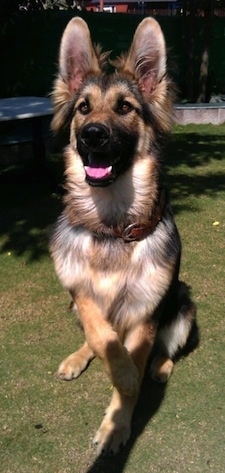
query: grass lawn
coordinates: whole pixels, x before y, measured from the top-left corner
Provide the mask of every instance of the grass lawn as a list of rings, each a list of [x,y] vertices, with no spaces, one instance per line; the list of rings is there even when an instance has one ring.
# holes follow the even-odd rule
[[[5,473],[206,473],[222,473],[225,462],[224,444],[225,406],[225,332],[224,328],[225,284],[225,126],[189,126],[175,128],[172,139],[168,147],[165,160],[174,211],[183,242],[182,277],[192,288],[193,295],[198,307],[198,318],[201,334],[200,346],[187,357],[177,363],[172,377],[165,387],[155,384],[146,377],[140,400],[133,419],[133,435],[128,445],[118,457],[97,459],[91,444],[92,436],[99,425],[111,394],[111,385],[97,359],[78,380],[70,383],[60,382],[55,373],[60,360],[79,346],[83,337],[69,309],[70,299],[57,280],[47,248],[48,232],[61,208],[60,196],[50,190],[48,185],[37,177],[21,173],[8,174],[3,172],[0,178],[0,358],[0,470]]]

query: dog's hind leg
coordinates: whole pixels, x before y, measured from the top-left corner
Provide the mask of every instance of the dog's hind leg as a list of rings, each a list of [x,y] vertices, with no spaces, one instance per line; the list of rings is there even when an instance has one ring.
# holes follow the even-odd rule
[[[133,396],[127,396],[121,392],[116,388],[114,388],[112,398],[99,429],[96,434],[93,443],[97,448],[98,454],[115,454],[119,451],[120,447],[124,446],[130,437],[131,427],[131,422],[133,411],[137,401],[144,372],[147,360],[153,344],[155,329],[148,324],[144,324],[131,331],[125,341],[125,345],[135,364],[138,369],[139,375],[139,390]]]
[[[159,329],[156,341],[156,356],[154,357],[150,367],[150,372],[151,376],[155,381],[162,382],[166,382],[169,378],[172,372],[174,363],[173,362],[174,358],[186,347],[188,340],[192,337],[192,333],[196,327],[196,308],[189,296],[187,287],[184,283],[180,283],[178,294],[178,300],[177,315]]]
[[[86,368],[89,363],[95,356],[92,350],[86,341],[83,346],[75,352],[68,356],[67,358],[63,360],[59,367],[58,372],[59,377],[63,380],[67,380],[68,381],[78,377]]]
[[[155,381],[162,383],[166,383],[171,375],[173,370],[174,363],[172,359],[162,353],[162,354],[157,355],[153,360],[150,367],[150,372],[151,378]]]

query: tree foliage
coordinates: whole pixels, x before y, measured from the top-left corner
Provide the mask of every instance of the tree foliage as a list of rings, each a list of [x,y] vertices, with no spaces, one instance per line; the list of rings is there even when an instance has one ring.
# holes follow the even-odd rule
[[[212,21],[214,15],[222,15],[225,8],[225,0],[183,0],[182,4],[180,21],[182,22],[182,44],[183,68],[181,72],[182,76],[180,86],[182,92],[181,97],[191,102],[205,102],[209,101],[212,91],[212,83],[213,75],[211,69],[211,65],[212,61],[210,56],[211,52],[212,34]],[[83,0],[0,0],[0,17],[1,37],[0,52],[7,50],[9,33],[18,22],[23,18],[28,16],[34,20],[39,16],[52,15],[51,10],[56,10],[56,15],[58,15],[57,10],[63,10],[76,9],[77,5],[82,4]],[[112,18],[116,25],[117,21],[115,14]],[[47,11],[45,14],[37,13]],[[199,27],[200,31],[196,34]]]
[[[65,9],[72,8],[76,6],[76,1],[72,0],[1,0],[1,10],[6,11],[11,13],[16,12],[22,10],[28,11],[32,11],[52,9]]]
[[[187,61],[186,80],[186,95],[188,100],[192,102],[205,102],[209,101],[211,92],[210,88],[210,69],[209,65],[212,28],[212,16],[213,18],[215,8],[219,9],[225,4],[224,0],[183,0],[183,29],[184,41],[186,52]],[[198,67],[199,73],[198,87],[196,91],[194,72],[195,68],[196,49],[200,47],[195,42],[196,17],[203,17],[205,21],[202,33],[202,38],[200,58],[200,63]]]

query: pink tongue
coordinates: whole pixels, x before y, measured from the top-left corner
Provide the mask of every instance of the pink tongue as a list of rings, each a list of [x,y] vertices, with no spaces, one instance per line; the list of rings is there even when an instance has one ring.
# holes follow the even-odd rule
[[[111,174],[112,168],[112,166],[102,168],[100,167],[95,167],[85,166],[85,170],[87,175],[92,178],[97,179],[102,179],[107,177]]]

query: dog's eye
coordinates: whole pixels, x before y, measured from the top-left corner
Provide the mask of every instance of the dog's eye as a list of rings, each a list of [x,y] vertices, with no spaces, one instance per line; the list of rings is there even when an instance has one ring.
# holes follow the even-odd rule
[[[84,101],[79,104],[78,109],[80,112],[81,113],[84,115],[89,113],[90,111],[90,106],[88,101]]]
[[[126,115],[127,114],[132,110],[133,110],[133,106],[127,101],[121,101],[118,106],[118,113],[122,115]]]

